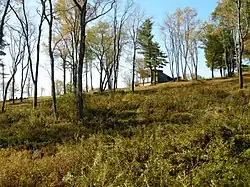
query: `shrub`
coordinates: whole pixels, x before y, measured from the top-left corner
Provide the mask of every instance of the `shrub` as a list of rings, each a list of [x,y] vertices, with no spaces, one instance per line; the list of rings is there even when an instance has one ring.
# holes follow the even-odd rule
[[[190,83],[172,83],[154,87],[132,93],[125,93],[85,94],[84,120],[79,123],[75,123],[75,103],[72,95],[58,96],[58,119],[52,113],[50,99],[40,100],[39,108],[35,111],[28,105],[20,105],[15,106],[9,105],[6,113],[0,115],[0,186],[250,186],[250,131],[249,122],[250,118],[249,103],[250,93],[248,89],[241,91],[236,90],[237,81],[233,79],[206,81]]]

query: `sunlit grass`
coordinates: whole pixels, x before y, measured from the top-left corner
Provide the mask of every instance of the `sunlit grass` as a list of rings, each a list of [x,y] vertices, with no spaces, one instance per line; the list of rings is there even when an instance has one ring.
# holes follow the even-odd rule
[[[32,108],[32,100],[27,100],[22,104],[18,103],[14,105],[8,103],[6,112],[0,115],[0,186],[193,186],[250,186],[250,104],[249,74],[245,74],[245,89],[238,91],[237,78],[195,81],[191,82],[167,83],[154,86],[136,88],[135,95],[128,91],[124,92],[101,94],[86,94],[85,98],[86,104],[83,123],[76,123],[74,119],[75,115],[75,109],[73,96],[69,95],[58,97],[58,120],[52,114],[50,98],[39,98],[39,108],[36,112]]]

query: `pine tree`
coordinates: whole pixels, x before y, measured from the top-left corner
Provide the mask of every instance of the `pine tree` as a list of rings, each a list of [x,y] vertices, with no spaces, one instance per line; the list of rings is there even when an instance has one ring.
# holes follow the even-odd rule
[[[150,19],[146,19],[145,21],[139,30],[138,35],[138,42],[141,50],[141,54],[143,54],[146,67],[150,69],[151,80],[151,84],[153,84],[153,79],[156,84],[156,78],[157,68],[161,67],[166,64],[164,59],[165,57],[163,53],[160,48],[159,44],[158,43],[153,41],[152,29],[153,23]]]

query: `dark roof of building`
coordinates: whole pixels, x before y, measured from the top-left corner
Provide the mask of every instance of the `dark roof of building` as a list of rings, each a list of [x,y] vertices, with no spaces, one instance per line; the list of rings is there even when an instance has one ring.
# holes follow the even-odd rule
[[[169,76],[162,72],[164,71],[161,70],[157,70],[158,74],[158,82],[160,83],[174,81],[174,79],[173,78]]]

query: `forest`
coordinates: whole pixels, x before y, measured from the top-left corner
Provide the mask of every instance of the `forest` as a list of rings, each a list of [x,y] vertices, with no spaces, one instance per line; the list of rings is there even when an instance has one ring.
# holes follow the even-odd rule
[[[165,13],[160,25],[140,7],[136,0],[40,0],[35,2],[30,0],[0,0],[0,79],[1,83],[0,144],[0,186],[188,186],[250,186],[250,180],[250,43],[250,0],[219,0],[207,20],[201,19],[196,9],[189,6]],[[211,73],[210,78],[204,78],[200,71],[203,62]],[[50,84],[46,85],[45,76],[49,78]],[[127,87],[121,89],[121,81]],[[163,74],[163,70],[168,72],[168,75]],[[204,52],[204,60],[200,57]],[[168,79],[162,81],[162,76]]]

